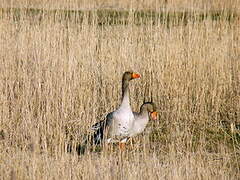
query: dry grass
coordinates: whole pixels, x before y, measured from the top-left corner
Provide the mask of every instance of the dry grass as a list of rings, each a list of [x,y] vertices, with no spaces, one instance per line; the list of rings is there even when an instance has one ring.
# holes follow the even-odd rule
[[[0,23],[0,152],[0,179],[7,179],[186,179],[238,179],[240,175],[239,144],[240,140],[239,135],[219,125],[221,121],[238,121],[240,117],[240,83],[240,38],[239,16],[229,22],[224,18],[225,14],[218,21],[207,18],[201,21],[195,21],[191,19],[186,23],[163,22],[135,25],[129,15],[129,23],[125,25],[99,26],[95,18],[90,19],[85,15],[82,23],[60,17],[56,20],[56,15],[46,14],[40,22],[37,17],[28,17],[23,9],[20,19],[15,20],[11,14],[1,14]],[[131,100],[133,109],[137,111],[143,101],[145,88],[147,88],[147,98],[152,93],[159,110],[159,121],[150,124],[151,132],[146,136],[141,136],[134,141],[133,148],[129,148],[126,152],[120,153],[116,147],[113,151],[102,150],[95,152],[87,151],[85,155],[70,154],[65,151],[71,135],[73,144],[83,140],[91,124],[102,119],[105,114],[118,106],[120,100],[121,74],[128,69],[132,69],[142,75],[142,79],[131,82]]]
[[[215,10],[221,10],[230,9],[238,11],[240,10],[240,0],[119,0],[62,0],[56,0],[58,1],[52,0],[1,0],[0,7],[24,7],[33,8],[56,9],[97,9],[102,8],[125,9],[156,9],[175,10],[179,11],[180,10],[192,10],[196,11]]]

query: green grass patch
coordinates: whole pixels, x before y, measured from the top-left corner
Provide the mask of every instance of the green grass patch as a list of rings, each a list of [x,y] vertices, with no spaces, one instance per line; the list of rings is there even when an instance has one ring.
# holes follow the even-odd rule
[[[206,19],[210,19],[213,21],[221,20],[225,20],[230,22],[237,18],[238,14],[234,12],[230,11],[212,11],[200,13],[194,12],[186,12],[188,11],[180,12],[166,12],[147,10],[132,11],[124,10],[115,10],[103,9],[87,11],[75,10],[48,10],[28,8],[2,8],[0,11],[0,18],[3,18],[5,16],[12,17],[15,21],[19,21],[26,16],[40,22],[45,18],[53,18],[54,21],[71,21],[79,23],[83,23],[84,18],[88,18],[88,24],[96,23],[100,26],[107,25],[124,25],[132,23],[136,25],[140,25],[153,24],[151,25],[160,24],[165,24],[168,26],[171,24],[175,25],[186,24],[190,21],[202,22]]]

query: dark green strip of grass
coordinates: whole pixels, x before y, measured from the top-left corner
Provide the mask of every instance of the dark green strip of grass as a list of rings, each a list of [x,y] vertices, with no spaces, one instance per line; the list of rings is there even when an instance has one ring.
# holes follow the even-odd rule
[[[44,18],[53,18],[54,21],[58,22],[65,21],[69,21],[77,23],[83,23],[85,18],[87,18],[87,23],[91,25],[96,23],[100,26],[113,25],[126,25],[132,23],[136,25],[144,25],[149,24],[156,25],[154,24],[179,25],[186,24],[189,22],[200,22],[206,19],[209,19],[213,21],[224,20],[228,21],[230,23],[236,18],[238,18],[238,14],[234,12],[230,11],[212,11],[201,13],[183,11],[185,12],[163,12],[147,10],[132,11],[120,10],[112,10],[106,9],[86,11],[76,10],[48,10],[28,8],[9,8],[3,9],[3,7],[0,11],[0,18],[3,18],[4,16],[11,17],[15,21],[19,21],[23,18],[29,17],[30,18],[41,23]]]

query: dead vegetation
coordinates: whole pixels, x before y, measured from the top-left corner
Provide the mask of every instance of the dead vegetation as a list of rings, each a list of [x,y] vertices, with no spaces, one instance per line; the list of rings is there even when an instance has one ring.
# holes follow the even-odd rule
[[[240,118],[240,73],[240,38],[239,16],[235,16],[229,21],[224,12],[216,19],[207,16],[198,22],[193,18],[186,21],[160,21],[135,24],[131,15],[127,17],[128,24],[98,24],[96,12],[91,18],[83,12],[82,22],[66,19],[57,11],[56,14],[46,14],[40,19],[36,16],[30,17],[25,10],[21,11],[18,19],[13,18],[14,9],[11,14],[1,11],[0,24],[0,160],[0,179],[184,179],[238,179],[240,174],[239,144],[240,140],[237,123]],[[134,110],[138,110],[144,98],[144,91],[146,87],[148,91],[147,98],[152,91],[155,103],[158,105],[159,121],[150,123],[145,135],[135,138],[126,152],[120,153],[116,147],[110,150],[94,149],[89,150],[83,155],[71,154],[67,153],[67,145],[70,141],[75,145],[84,140],[89,131],[91,124],[102,119],[106,113],[112,110],[119,105],[121,89],[121,74],[128,69],[132,69],[142,75],[141,79],[131,84],[131,103]],[[230,128],[232,121],[235,126],[234,132]]]

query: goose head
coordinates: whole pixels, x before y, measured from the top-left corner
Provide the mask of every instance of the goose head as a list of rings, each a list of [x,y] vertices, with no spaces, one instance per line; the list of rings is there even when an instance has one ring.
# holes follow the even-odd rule
[[[148,114],[149,112],[152,120],[157,120],[157,114],[158,114],[156,110],[156,105],[152,102],[146,102],[141,106],[140,111],[141,112],[146,112],[147,110]]]
[[[128,93],[124,91],[130,91],[128,90],[129,82],[130,80],[140,78],[140,74],[132,72],[133,71],[127,71],[123,74],[122,81],[122,95],[125,96],[123,95]]]
[[[133,79],[140,78],[141,77],[140,74],[132,72],[133,71],[126,71],[123,75],[123,81],[126,82],[124,81],[129,81]]]

